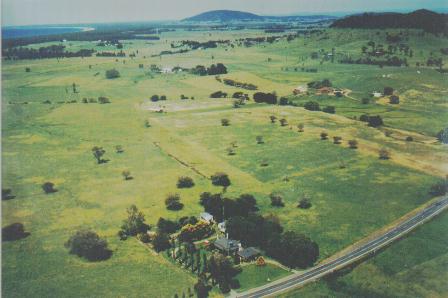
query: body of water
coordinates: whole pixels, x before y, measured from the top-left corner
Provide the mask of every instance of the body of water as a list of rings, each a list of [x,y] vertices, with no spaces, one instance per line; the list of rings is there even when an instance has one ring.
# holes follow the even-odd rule
[[[67,25],[63,26],[58,26],[10,26],[2,27],[2,38],[4,39],[19,38],[24,37],[43,36],[48,35],[68,33],[95,30],[92,27],[72,26]]]

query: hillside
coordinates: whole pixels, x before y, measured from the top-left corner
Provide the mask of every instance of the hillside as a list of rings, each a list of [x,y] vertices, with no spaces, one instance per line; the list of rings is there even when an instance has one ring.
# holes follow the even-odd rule
[[[422,29],[427,32],[436,33],[448,33],[448,14],[439,14],[425,9],[421,9],[407,14],[397,13],[366,13],[359,15],[353,15],[335,21],[331,26],[337,28],[395,28],[405,28]]]
[[[264,18],[262,17],[251,13],[239,11],[225,10],[213,10],[215,11],[210,11],[202,13],[192,17],[187,18],[181,21],[198,22],[221,22],[242,21],[248,21],[261,20]]]

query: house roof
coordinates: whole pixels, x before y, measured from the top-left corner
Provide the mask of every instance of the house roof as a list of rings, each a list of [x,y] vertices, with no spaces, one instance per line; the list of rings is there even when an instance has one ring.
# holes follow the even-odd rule
[[[213,220],[213,215],[209,214],[211,213],[204,212],[202,213],[200,213],[200,218],[205,219],[203,220],[209,221]]]
[[[225,238],[219,238],[221,239],[217,239],[214,243],[215,247],[226,251],[237,250],[239,247],[240,242],[239,241]]]
[[[261,253],[259,250],[253,247],[249,247],[242,250],[237,253],[238,255],[239,256],[245,259],[247,259],[260,255]]]

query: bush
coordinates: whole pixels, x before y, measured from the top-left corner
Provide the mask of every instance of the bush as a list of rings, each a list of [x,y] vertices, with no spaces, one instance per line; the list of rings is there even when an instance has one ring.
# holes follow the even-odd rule
[[[304,104],[304,108],[311,111],[320,111],[320,108],[319,103],[318,103],[314,101],[309,101]]]
[[[279,105],[284,105],[282,106],[287,105],[289,104],[289,102],[288,98],[284,97],[281,97],[279,101]]]
[[[98,102],[101,104],[106,104],[110,103],[110,102],[109,98],[105,97],[101,97],[103,96],[99,97],[98,98]]]
[[[405,140],[408,142],[410,142],[414,141],[413,137],[411,136],[407,136]]]
[[[218,186],[228,187],[231,183],[229,178],[227,174],[219,172],[218,172],[211,176],[211,180],[213,185]]]
[[[383,121],[381,117],[379,116],[369,116],[368,119],[368,126],[373,127],[378,127],[383,125]]]
[[[358,144],[357,140],[350,140],[348,141],[349,147],[349,148],[353,149],[357,149],[358,148]]]
[[[3,189],[2,187],[2,200],[8,200],[13,199],[16,197],[12,194],[12,190],[10,189]]]
[[[166,95],[161,95],[160,98],[160,100],[164,101],[168,99],[167,98]]]
[[[270,196],[271,202],[271,206],[280,207],[284,207],[285,205],[283,201],[283,199],[280,195],[276,195],[271,193]]]
[[[210,98],[225,98],[227,97],[227,93],[221,91],[217,91],[215,92],[211,94],[210,93]]]
[[[333,106],[327,106],[323,108],[323,112],[333,114],[335,114],[335,107]]]
[[[152,243],[153,247],[156,252],[160,252],[170,248],[171,246],[168,235],[158,232],[160,233],[157,233],[152,241]]]
[[[179,228],[179,224],[174,221],[160,217],[157,223],[157,227],[159,232],[167,234],[171,234],[176,232]]]
[[[282,126],[286,126],[288,123],[286,119],[284,118],[280,119],[279,121],[281,125]]]
[[[178,194],[169,194],[165,200],[165,204],[167,209],[169,210],[178,211],[176,210],[181,210],[184,206],[185,205],[180,202],[180,195]]]
[[[299,132],[303,132],[304,130],[304,124],[303,123],[299,123],[297,126]]]
[[[111,70],[107,70],[105,74],[107,79],[112,79],[120,77],[120,73],[115,69],[109,69]]]
[[[112,251],[107,248],[107,241],[99,237],[94,231],[86,230],[77,231],[73,236],[72,235],[69,239],[65,244],[65,247],[68,248],[70,253],[78,256],[83,257],[90,261],[99,261],[107,259],[112,255]]]
[[[137,239],[143,243],[149,243],[151,240],[149,235],[147,234],[149,233],[140,233],[138,234],[137,235]]]
[[[429,193],[430,195],[435,196],[441,196],[445,195],[448,191],[448,183],[445,179],[445,181],[441,181],[431,186]]]
[[[389,103],[392,104],[399,104],[400,102],[399,97],[396,95],[391,95],[389,99]]]
[[[311,207],[312,205],[309,199],[308,198],[304,198],[299,201],[298,207],[302,209],[307,209]]]
[[[26,67],[25,70],[26,72],[30,72],[31,70],[31,68],[30,67]]]
[[[395,90],[391,87],[384,87],[383,94],[386,96],[392,95],[394,91]]]
[[[200,221],[193,225],[194,224],[186,224],[186,225],[182,227],[181,231],[179,234],[178,239],[183,242],[191,242],[203,239],[209,236],[213,233],[213,229],[211,225],[208,223],[204,221],[200,220]]]
[[[221,125],[224,126],[229,126],[230,125],[230,121],[228,119],[224,118],[222,119],[221,120]]]
[[[182,176],[178,178],[177,187],[178,188],[190,188],[194,186],[195,185],[193,179],[189,177],[186,176]]]
[[[320,134],[321,140],[327,140],[328,138],[328,133],[324,132],[323,132]]]
[[[256,92],[255,94],[254,92],[253,98],[256,103],[262,103],[273,104],[277,104],[277,95],[274,93],[270,93]]]
[[[277,118],[276,116],[272,115],[268,118],[270,118],[271,123],[275,123],[275,122]]]
[[[390,154],[388,150],[384,148],[383,148],[379,150],[379,158],[383,160],[386,160],[390,158]]]
[[[124,170],[123,172],[122,170],[122,175],[125,180],[132,180],[133,178],[131,175],[131,174],[129,170]]]
[[[156,102],[160,100],[158,95],[152,95],[150,99],[151,101]]]
[[[50,182],[45,182],[42,186],[42,188],[46,194],[48,194],[52,193],[57,192],[57,189],[54,188],[54,183]]]
[[[263,136],[259,135],[257,137],[256,135],[256,140],[257,144],[263,144],[264,143]]]
[[[334,136],[333,139],[333,143],[336,144],[341,144],[342,137],[338,136]]]
[[[362,97],[361,103],[364,104],[369,104],[370,103],[370,99],[365,97],[363,99]]]
[[[445,128],[438,132],[436,136],[437,138],[441,143],[448,144],[448,127],[446,128]]]
[[[24,225],[21,223],[13,223],[13,224],[6,226],[2,228],[2,241],[12,241],[22,239],[30,235],[30,234],[31,233],[25,232]]]
[[[368,122],[369,120],[369,116],[366,114],[364,114],[360,116],[359,119],[360,121],[364,122]]]
[[[125,235],[130,236],[134,236],[140,233],[146,233],[150,228],[150,226],[145,223],[145,219],[143,213],[139,211],[137,207],[135,205],[131,205],[127,210],[128,217],[123,222],[121,229]]]

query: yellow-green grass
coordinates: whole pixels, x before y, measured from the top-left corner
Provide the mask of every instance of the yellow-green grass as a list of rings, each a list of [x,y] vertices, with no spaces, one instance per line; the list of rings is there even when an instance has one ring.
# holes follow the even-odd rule
[[[2,188],[12,188],[15,199],[2,202],[3,214],[2,226],[21,221],[32,235],[22,240],[3,244],[4,296],[28,296],[34,292],[42,296],[98,296],[112,294],[118,296],[170,296],[192,286],[194,278],[159,256],[155,256],[133,240],[119,242],[116,234],[130,204],[136,204],[145,214],[148,222],[154,226],[160,216],[175,219],[187,215],[196,215],[203,210],[197,201],[202,191],[219,192],[206,177],[217,171],[227,172],[233,182],[225,194],[231,198],[248,191],[256,196],[262,214],[276,213],[286,228],[306,233],[320,244],[321,258],[327,257],[428,200],[427,189],[437,178],[432,175],[408,168],[393,161],[381,161],[361,147],[358,151],[348,149],[345,142],[349,137],[358,138],[361,144],[390,147],[398,155],[425,157],[435,153],[443,160],[447,150],[433,145],[413,144],[412,148],[399,141],[386,139],[380,131],[342,117],[304,111],[302,108],[276,107],[251,103],[240,109],[232,109],[231,99],[208,99],[210,93],[219,90],[228,92],[243,91],[217,82],[213,77],[199,77],[188,74],[146,74],[150,65],[190,67],[222,62],[230,69],[226,77],[258,85],[261,91],[276,91],[280,95],[288,95],[296,84],[328,77],[339,86],[354,89],[355,100],[343,99],[336,110],[360,108],[355,99],[389,82],[372,80],[384,70],[370,66],[347,66],[306,60],[307,67],[319,67],[318,74],[282,71],[281,67],[299,65],[298,57],[308,55],[321,45],[327,47],[331,44],[315,39],[246,48],[203,50],[177,55],[150,58],[150,55],[170,48],[169,41],[187,38],[205,40],[212,38],[200,32],[166,34],[167,41],[126,41],[125,49],[128,53],[138,49],[137,58],[79,58],[5,62],[3,66],[2,136]],[[411,89],[424,90],[425,96],[420,103],[415,99],[416,108],[425,103],[429,110],[413,111],[410,100],[404,101],[409,107],[391,110],[383,105],[366,105],[373,112],[395,113],[397,117],[385,118],[386,124],[433,135],[444,123],[441,116],[427,117],[435,110],[443,111],[444,101],[435,101],[443,92],[444,78],[431,69],[421,74],[431,88],[413,85]],[[82,227],[92,228],[109,241],[114,253],[110,260],[99,263],[88,263],[68,254],[63,244],[73,232]],[[181,212],[165,210],[164,198],[171,192],[178,192],[185,207]],[[416,81],[411,71],[393,68],[398,77],[393,83],[405,94],[405,85]],[[335,145],[318,139],[323,129],[331,135],[344,134],[344,145]],[[271,208],[268,196],[272,191],[284,195],[286,208]],[[196,184],[192,189],[176,189],[177,178],[182,175],[192,176]],[[103,146],[108,163],[97,165],[91,152],[92,146]],[[224,39],[264,33],[251,31],[237,33],[217,32],[211,37]],[[81,104],[81,98],[108,96],[112,104]],[[59,192],[46,196],[40,188],[44,181],[54,181]],[[310,196],[313,208],[306,210],[296,208],[297,200],[306,194]],[[293,129],[269,123],[270,114],[288,119]],[[120,79],[106,80],[104,71],[116,67],[121,73]],[[368,33],[354,32],[353,43],[360,47]],[[150,103],[149,98],[154,94],[169,96],[166,102]],[[225,150],[233,141],[237,141],[236,155],[230,157]],[[122,170],[130,170],[134,180],[125,181],[121,175]],[[72,42],[73,49],[90,48],[92,44]],[[160,114],[147,110],[165,105],[168,113]],[[425,53],[440,45],[419,44]],[[295,125],[305,122],[305,133],[297,133]],[[256,135],[263,135],[266,144],[256,145]],[[221,118],[231,119],[230,127],[221,127]],[[113,148],[121,144],[125,152],[118,155]],[[181,93],[196,100],[179,101]],[[75,82],[79,93],[73,94],[70,87]],[[264,168],[259,165],[265,159],[269,165]],[[339,169],[341,159],[346,165],[346,169]],[[145,119],[151,123],[151,128],[144,127]],[[31,67],[31,73],[24,73],[27,66]],[[144,63],[145,69],[139,69],[139,63]],[[350,112],[340,112],[344,116],[350,116]],[[406,117],[414,117],[410,125]],[[64,102],[77,99],[72,105]],[[49,99],[53,104],[42,104]]]
[[[446,232],[448,221],[447,213],[442,215],[421,227],[417,230],[366,262],[355,267],[341,272],[316,283],[308,285],[303,288],[286,293],[280,297],[394,297],[445,297],[448,290],[446,282],[448,277],[446,270],[448,259]]]
[[[237,291],[240,292],[248,290],[252,288],[260,286],[266,283],[274,281],[283,277],[287,276],[290,272],[275,265],[268,263],[263,266],[259,266],[255,264],[252,264],[242,267],[243,271],[236,276],[241,286]]]

